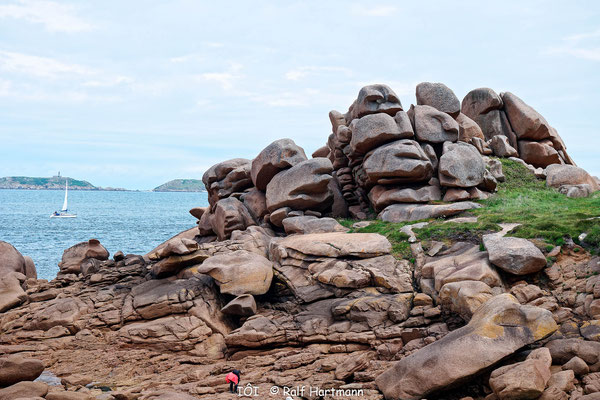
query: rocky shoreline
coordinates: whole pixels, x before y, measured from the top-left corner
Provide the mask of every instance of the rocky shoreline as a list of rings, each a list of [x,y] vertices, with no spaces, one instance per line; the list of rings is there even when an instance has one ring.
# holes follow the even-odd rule
[[[591,400],[600,398],[600,259],[572,241],[549,249],[539,241],[509,236],[517,224],[500,224],[500,232],[486,232],[479,241],[420,241],[412,232],[426,219],[446,218],[467,224],[469,211],[482,207],[481,199],[492,198],[499,182],[506,179],[499,158],[511,158],[566,196],[577,198],[593,195],[599,188],[597,179],[575,166],[557,132],[538,113],[511,93],[497,94],[490,89],[475,89],[460,102],[445,85],[424,83],[417,87],[417,104],[406,113],[392,89],[382,84],[364,87],[347,114],[331,111],[332,132],[327,144],[310,158],[289,138],[269,144],[254,160],[234,159],[213,166],[202,176],[211,206],[189,210],[199,223],[144,255],[116,253],[112,257],[96,239],[65,249],[56,280],[37,280],[34,264],[6,242],[0,244],[0,399],[32,398],[59,399],[232,399],[224,376],[234,368],[242,371],[241,386],[264,398],[285,399],[286,388],[293,399],[572,399]],[[399,258],[395,244],[379,233],[352,233],[356,229],[369,226],[376,219],[400,224],[412,257]],[[60,385],[34,381],[44,370],[60,378]],[[351,217],[351,227],[340,224],[340,219]]]

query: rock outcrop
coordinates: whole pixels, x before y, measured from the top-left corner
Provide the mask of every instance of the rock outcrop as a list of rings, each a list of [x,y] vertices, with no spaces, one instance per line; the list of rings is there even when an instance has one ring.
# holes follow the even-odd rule
[[[198,226],[179,233],[143,256],[117,252],[112,258],[96,239],[65,249],[56,280],[37,280],[34,263],[6,242],[0,242],[0,398],[91,399],[230,399],[224,376],[233,369],[242,370],[242,384],[268,399],[271,388],[314,387],[339,392],[310,395],[289,393],[298,398],[424,399],[584,399],[600,391],[600,260],[570,241],[548,250],[548,243],[504,236],[512,226],[485,224],[484,231],[457,230],[442,239],[425,240],[418,229],[441,221],[404,222],[445,218],[485,206],[500,182],[514,177],[503,173],[501,156],[522,164],[546,184],[574,198],[598,191],[598,182],[574,164],[556,130],[532,108],[512,94],[481,88],[469,92],[461,103],[451,89],[440,83],[421,83],[416,90],[417,103],[405,111],[397,95],[386,85],[364,86],[346,113],[329,112],[332,130],[325,144],[310,157],[289,138],[270,143],[253,159],[231,159],[210,167],[203,176],[210,205],[191,209]],[[453,223],[476,222],[477,216],[458,216]],[[347,221],[346,217],[381,221]]]
[[[498,362],[518,349],[552,334],[558,328],[550,312],[539,308],[519,305],[517,299],[507,294],[494,297],[477,310],[469,324],[450,333],[440,340],[404,358],[393,367],[378,377],[376,382],[386,399],[418,399],[457,383],[466,380]]]

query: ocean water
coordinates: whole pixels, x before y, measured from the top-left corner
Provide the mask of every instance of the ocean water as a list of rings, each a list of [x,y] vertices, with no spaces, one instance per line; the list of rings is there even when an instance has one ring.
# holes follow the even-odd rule
[[[35,262],[39,278],[53,279],[59,269],[57,265],[61,259],[63,251],[74,244],[94,238],[98,239],[112,255],[120,249],[125,253],[145,254],[156,246],[177,233],[195,226],[196,219],[187,212],[193,207],[208,206],[207,194],[203,192],[125,192],[97,191],[69,191],[69,211],[77,214],[77,218],[48,218],[52,212],[61,208],[64,198],[64,192],[53,190],[0,190],[0,240],[11,243],[24,255],[30,256]]]

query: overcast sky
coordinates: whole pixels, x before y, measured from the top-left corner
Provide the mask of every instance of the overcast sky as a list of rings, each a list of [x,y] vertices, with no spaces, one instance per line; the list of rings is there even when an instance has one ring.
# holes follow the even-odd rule
[[[332,108],[345,112],[363,84],[386,83],[398,94],[406,110],[415,101],[414,88],[420,81],[445,82],[461,100],[470,89],[485,86],[514,93],[538,110],[559,132],[576,162],[593,174],[600,175],[600,1],[552,1],[452,2],[248,1],[124,0],[80,1],[0,0],[0,175],[52,176],[57,172],[102,186],[150,189],[173,178],[200,178],[205,169],[218,161],[238,157],[252,158],[272,140],[288,136],[310,153],[325,143],[331,130],[327,114]]]

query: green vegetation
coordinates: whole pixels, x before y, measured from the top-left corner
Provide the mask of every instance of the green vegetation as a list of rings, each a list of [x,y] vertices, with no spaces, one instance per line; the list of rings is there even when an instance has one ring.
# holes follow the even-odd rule
[[[419,240],[455,241],[459,240],[480,243],[482,235],[500,230],[499,223],[521,223],[508,235],[531,239],[537,238],[547,242],[546,250],[550,251],[556,245],[563,245],[569,237],[577,243],[580,234],[586,232],[585,244],[591,246],[591,252],[600,251],[600,217],[600,191],[587,198],[569,198],[552,188],[546,187],[545,182],[537,179],[526,167],[512,160],[500,159],[507,181],[498,184],[498,192],[489,199],[480,201],[485,207],[469,211],[479,219],[476,223],[444,223],[443,219],[431,221],[423,228],[413,230]],[[419,222],[391,223],[377,220],[367,227],[350,230],[354,232],[375,232],[386,236],[391,242],[396,256],[408,259],[412,257],[406,235],[399,232],[402,226]],[[341,224],[350,228],[355,221],[351,220],[340,220]]]
[[[153,189],[153,191],[160,192],[173,192],[171,191],[180,192],[195,192],[204,191],[205,189],[204,185],[202,181],[197,179],[176,179],[165,183]]]
[[[443,223],[438,221],[430,224],[420,229],[415,229],[413,230],[417,235],[420,240],[453,241],[468,241],[478,243],[481,241],[482,235],[499,231],[501,230],[499,226],[493,223],[482,223],[478,222],[474,223],[455,223],[451,222]]]
[[[588,232],[593,236],[586,242],[597,247],[600,237],[600,219],[594,218],[600,216],[600,193],[596,193],[592,196],[587,198],[569,198],[559,193],[555,189],[546,187],[543,181],[538,181],[524,166],[511,160],[501,159],[506,182],[499,184],[497,194],[491,198],[481,202],[486,206],[472,212],[479,217],[478,224],[503,223],[515,222],[523,224],[514,230],[513,236],[528,238],[539,238],[556,245],[564,244],[564,239],[569,237],[576,241],[578,236],[583,232]]]

